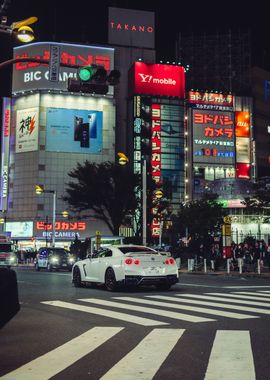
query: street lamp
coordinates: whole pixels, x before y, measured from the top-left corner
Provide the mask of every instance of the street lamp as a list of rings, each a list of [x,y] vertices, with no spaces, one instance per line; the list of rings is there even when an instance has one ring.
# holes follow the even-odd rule
[[[24,43],[28,43],[34,40],[35,38],[34,32],[32,28],[28,26],[38,21],[38,18],[34,16],[30,17],[27,19],[16,22],[14,22],[10,25],[7,25],[7,18],[4,16],[1,17],[0,29],[0,33],[3,33],[11,35],[15,35],[15,36],[19,41]]]
[[[53,207],[52,224],[52,247],[56,246],[55,245],[55,231],[56,213],[56,191],[54,190],[45,190],[43,185],[36,185],[35,188],[35,193],[39,195],[43,193],[48,193],[53,194]]]

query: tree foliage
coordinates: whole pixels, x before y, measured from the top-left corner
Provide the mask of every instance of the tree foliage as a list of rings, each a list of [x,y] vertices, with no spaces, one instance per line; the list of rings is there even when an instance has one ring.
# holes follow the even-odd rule
[[[76,168],[69,172],[68,176],[74,180],[67,183],[66,194],[62,199],[69,204],[70,210],[81,213],[84,212],[84,216],[91,216],[96,218],[105,222],[108,227],[114,235],[118,235],[120,226],[128,214],[133,214],[138,205],[138,201],[134,190],[139,184],[139,176],[132,173],[128,166],[122,166],[109,162],[105,162],[98,164],[87,161],[82,164],[78,163]]]
[[[178,214],[176,222],[180,233],[185,236],[188,231],[188,236],[194,239],[203,241],[211,235],[217,234],[221,230],[221,226],[223,223],[223,218],[226,212],[221,205],[217,200],[217,194],[207,194],[201,199],[180,204],[180,210]]]
[[[251,196],[247,197],[245,197],[243,202],[242,202],[246,207],[246,212],[249,213],[259,214],[263,213],[265,214],[269,214],[270,208],[270,195],[269,186],[267,186],[264,181],[259,181],[253,184],[253,191]]]

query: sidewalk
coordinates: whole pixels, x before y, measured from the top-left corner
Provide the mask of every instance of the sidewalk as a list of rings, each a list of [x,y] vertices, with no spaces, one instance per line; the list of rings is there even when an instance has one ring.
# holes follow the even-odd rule
[[[182,274],[202,275],[224,276],[239,277],[247,277],[266,278],[270,278],[270,271],[266,271],[262,270],[261,273],[255,272],[248,272],[244,271],[240,274],[239,271],[231,271],[228,273],[224,270],[218,270],[214,271],[208,270],[205,273],[204,270],[196,271],[190,271],[186,268],[180,268],[179,270],[179,274],[184,273]]]

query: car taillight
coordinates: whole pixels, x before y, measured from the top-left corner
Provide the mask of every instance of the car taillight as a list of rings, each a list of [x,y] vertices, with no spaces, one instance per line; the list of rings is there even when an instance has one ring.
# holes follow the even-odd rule
[[[125,262],[125,264],[129,265],[136,264],[134,265],[138,265],[140,264],[140,260],[138,259],[126,258],[124,262]]]
[[[167,265],[171,265],[169,264],[174,265],[175,264],[175,260],[172,258],[168,258],[165,260],[165,264]]]
[[[133,260],[130,258],[126,258],[125,260],[125,264],[130,265],[131,265]]]

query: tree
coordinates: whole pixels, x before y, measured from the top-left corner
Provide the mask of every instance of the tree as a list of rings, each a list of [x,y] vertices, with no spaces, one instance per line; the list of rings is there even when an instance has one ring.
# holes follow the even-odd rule
[[[186,235],[186,231],[188,231],[188,236],[193,240],[204,242],[208,241],[210,236],[219,233],[221,229],[221,225],[223,224],[223,217],[226,213],[217,199],[219,197],[215,194],[206,193],[202,199],[188,202],[180,204],[180,210],[177,216],[176,223],[179,232],[184,236]]]
[[[76,168],[68,173],[69,177],[75,180],[67,183],[66,194],[63,198],[69,205],[72,211],[82,212],[86,212],[87,216],[91,216],[96,218],[105,222],[108,227],[114,235],[118,235],[120,226],[128,214],[133,214],[140,203],[135,194],[134,188],[139,185],[139,176],[135,174],[126,166],[124,167],[110,162],[96,163],[92,163],[87,160],[82,164],[78,163]]]
[[[268,184],[263,181],[259,181],[253,184],[253,191],[251,196],[247,197],[246,196],[242,202],[246,207],[246,211],[249,213],[251,212],[255,214],[268,214],[269,216],[270,204],[270,197],[269,184]]]

